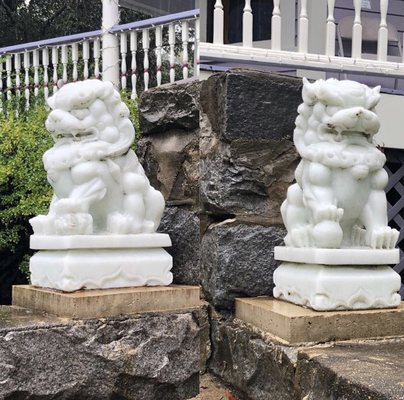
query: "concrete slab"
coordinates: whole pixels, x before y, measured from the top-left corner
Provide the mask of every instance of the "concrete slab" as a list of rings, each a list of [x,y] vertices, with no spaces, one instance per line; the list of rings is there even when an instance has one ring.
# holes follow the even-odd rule
[[[399,336],[404,335],[404,301],[395,309],[320,312],[312,310],[286,302],[268,297],[259,297],[255,298],[244,298],[236,299],[236,318],[254,326],[268,333],[281,343],[295,345],[305,343],[313,343],[343,340]]]
[[[404,345],[404,339],[336,343],[329,347],[325,346],[302,349],[298,357],[297,377],[296,382],[300,389],[300,398],[314,399],[387,400],[404,400],[404,365],[403,361]]]
[[[200,307],[200,289],[196,286],[175,285],[163,287],[145,287],[93,290],[83,290],[71,293],[66,293],[54,290],[35,287],[30,285],[19,285],[13,287],[12,303],[16,306],[46,312],[60,317],[79,318],[95,318],[115,316],[123,314],[134,314],[148,312],[154,312],[188,310]]]

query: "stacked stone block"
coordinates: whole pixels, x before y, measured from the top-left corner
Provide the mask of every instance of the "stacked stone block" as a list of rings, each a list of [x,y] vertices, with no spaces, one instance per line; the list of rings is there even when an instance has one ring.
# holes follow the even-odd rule
[[[272,344],[254,342],[244,328],[237,328],[237,321],[233,321],[234,301],[236,297],[271,295],[273,287],[272,274],[278,265],[273,256],[274,246],[281,244],[285,234],[279,210],[287,189],[294,179],[293,172],[299,160],[292,141],[296,108],[301,103],[301,80],[248,70],[235,70],[230,72],[211,76],[206,82],[190,81],[153,89],[143,94],[140,101],[141,125],[142,136],[139,142],[137,152],[153,185],[164,194],[168,206],[158,231],[170,233],[173,243],[172,253],[174,260],[174,283],[201,284],[207,304],[201,313],[201,320],[204,327],[201,332],[201,370],[207,369],[234,386],[243,399],[249,393],[253,399],[261,397],[279,379],[274,395],[287,399],[292,387],[288,361],[279,377],[279,365],[289,358],[283,350]],[[262,387],[265,374],[278,375]],[[255,361],[251,357],[261,350],[264,354]],[[229,348],[230,342],[240,349],[237,353]],[[241,372],[250,358],[251,364],[248,371]],[[249,373],[258,379],[247,378]],[[261,371],[261,363],[268,365]]]

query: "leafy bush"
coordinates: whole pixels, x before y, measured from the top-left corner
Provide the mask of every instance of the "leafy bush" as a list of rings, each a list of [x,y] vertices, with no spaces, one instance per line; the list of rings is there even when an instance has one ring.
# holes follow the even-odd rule
[[[26,273],[30,252],[28,243],[32,230],[28,221],[32,217],[39,214],[46,214],[48,209],[52,193],[51,187],[48,183],[42,161],[43,153],[54,144],[44,125],[49,111],[45,105],[38,100],[30,110],[22,113],[17,118],[13,109],[9,109],[6,116],[0,112],[0,253],[21,253],[17,259],[22,270]],[[122,93],[122,98],[128,105],[136,131],[139,132],[137,103],[131,100],[127,93]]]

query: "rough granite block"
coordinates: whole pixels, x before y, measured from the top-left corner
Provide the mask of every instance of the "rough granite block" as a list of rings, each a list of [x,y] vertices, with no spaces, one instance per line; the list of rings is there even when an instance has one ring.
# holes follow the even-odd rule
[[[209,369],[215,374],[242,393],[241,399],[262,400],[299,400],[294,383],[295,375],[295,364],[297,357],[297,351],[266,341],[257,333],[236,322],[221,320],[217,320],[212,322],[212,354],[209,364]]]
[[[66,399],[107,400],[111,399],[150,400],[185,400],[197,395],[199,391],[199,339],[198,312],[147,314],[88,320],[75,320],[50,317],[13,307],[0,307],[0,399]]]
[[[212,123],[213,129],[218,131],[221,140],[228,141],[240,140],[283,139],[292,137],[294,128],[295,111],[302,100],[301,95],[302,83],[301,79],[280,75],[251,70],[236,69],[226,73],[216,75],[203,82],[201,92],[201,104],[203,111],[207,113]]]
[[[231,310],[234,306],[234,299],[238,297],[267,295],[271,295],[273,288],[272,274],[278,264],[273,257],[273,248],[281,242],[285,233],[283,228],[277,227],[267,227],[256,225],[239,224],[228,220],[227,222],[214,225],[210,227],[202,239],[201,250],[201,262],[202,286],[207,300],[219,309]]]
[[[197,80],[189,80],[187,81],[164,85],[154,88],[142,93],[139,104],[140,118],[140,124],[142,135],[149,135],[157,133],[161,133],[172,129],[176,129],[188,131],[198,128],[199,124],[199,99],[201,82]]]
[[[174,277],[174,283],[178,284],[195,285],[200,285],[200,222],[197,213],[183,207],[166,207],[158,231],[169,234],[173,245],[165,250],[174,258],[173,267],[171,271]]]

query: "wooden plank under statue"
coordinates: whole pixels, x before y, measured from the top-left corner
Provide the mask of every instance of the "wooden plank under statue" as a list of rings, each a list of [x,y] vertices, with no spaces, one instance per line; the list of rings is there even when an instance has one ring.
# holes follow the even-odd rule
[[[54,191],[48,214],[35,217],[30,220],[34,233],[31,237],[31,248],[39,251],[29,260],[32,286],[68,292],[84,289],[106,289],[151,286],[165,286],[172,283],[172,257],[162,248],[171,246],[170,236],[156,232],[166,204],[162,194],[151,186],[131,146],[135,136],[135,130],[129,118],[129,110],[111,83],[97,80],[88,80],[65,85],[47,101],[52,109],[45,123],[56,144],[42,156],[49,182]],[[14,287],[13,304],[28,307],[19,293],[25,289],[33,291],[33,287]],[[181,308],[177,303],[173,308]],[[189,308],[193,304],[183,305]]]

